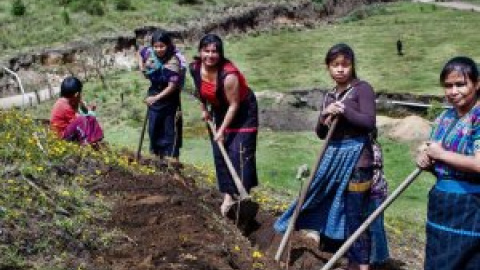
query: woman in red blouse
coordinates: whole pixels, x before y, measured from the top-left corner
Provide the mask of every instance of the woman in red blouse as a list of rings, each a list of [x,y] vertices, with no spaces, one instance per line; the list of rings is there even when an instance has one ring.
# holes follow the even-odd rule
[[[244,76],[232,62],[225,58],[222,40],[217,35],[208,34],[201,39],[198,48],[199,55],[190,66],[190,71],[196,86],[196,92],[201,101],[202,116],[205,121],[212,117],[216,125],[216,137],[211,137],[218,184],[220,191],[225,195],[221,208],[222,215],[226,215],[234,201],[234,197],[239,193],[235,185],[216,143],[220,142],[224,144],[229,157],[240,177],[247,192],[250,192],[251,188],[258,184],[256,169],[256,161],[255,157],[258,126],[258,118],[257,101]]]

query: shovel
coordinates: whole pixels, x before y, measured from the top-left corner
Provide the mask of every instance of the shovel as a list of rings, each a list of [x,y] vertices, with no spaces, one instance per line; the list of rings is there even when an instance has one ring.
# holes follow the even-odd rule
[[[327,270],[331,269],[336,262],[346,253],[351,246],[358,238],[370,225],[400,194],[407,189],[410,184],[419,176],[422,170],[417,167],[394,191],[391,195],[387,197],[383,203],[367,218],[364,222],[346,241],[333,256],[320,270]]]
[[[279,261],[283,253],[291,235],[295,227],[296,222],[300,213],[300,211],[306,197],[308,191],[316,173],[317,169],[314,169],[310,174],[308,182],[304,185],[298,198],[296,207],[293,213],[287,228],[285,232],[275,256],[275,261]],[[313,168],[317,168],[322,160],[333,133],[339,120],[338,121],[339,117],[335,117],[329,129],[323,145],[320,151],[315,165]]]
[[[148,109],[147,107],[145,118],[144,120],[142,129],[139,141],[139,144],[136,156],[137,163],[140,160],[141,156],[141,151],[143,143],[146,127],[148,120]]]

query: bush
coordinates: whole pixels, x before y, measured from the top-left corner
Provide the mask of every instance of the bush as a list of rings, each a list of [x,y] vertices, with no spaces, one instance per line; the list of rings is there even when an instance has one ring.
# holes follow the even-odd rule
[[[87,3],[85,7],[85,10],[88,14],[93,15],[99,16],[103,16],[105,13],[104,7],[100,1],[87,1]]]
[[[63,20],[66,25],[69,25],[71,21],[70,16],[67,10],[63,10],[62,12],[62,16]]]
[[[26,12],[26,7],[22,0],[14,0],[12,4],[12,6],[11,11],[12,15],[17,16],[23,16]]]
[[[134,6],[132,5],[131,0],[116,0],[115,3],[115,8],[120,11],[134,10]]]
[[[104,9],[105,0],[73,0],[69,1],[65,1],[68,2],[70,7],[75,11],[84,11],[91,15],[99,16],[103,16],[105,13],[105,7]]]
[[[186,5],[184,4],[188,5],[199,4],[200,2],[200,0],[177,0],[177,3],[180,5]]]
[[[70,4],[72,1],[73,0],[58,0],[58,4],[59,4],[64,6]]]

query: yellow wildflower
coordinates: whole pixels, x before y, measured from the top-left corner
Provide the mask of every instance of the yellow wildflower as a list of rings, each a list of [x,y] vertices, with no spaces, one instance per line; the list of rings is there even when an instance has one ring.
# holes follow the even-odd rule
[[[255,258],[262,258],[263,256],[263,254],[259,251],[254,251],[252,257]]]

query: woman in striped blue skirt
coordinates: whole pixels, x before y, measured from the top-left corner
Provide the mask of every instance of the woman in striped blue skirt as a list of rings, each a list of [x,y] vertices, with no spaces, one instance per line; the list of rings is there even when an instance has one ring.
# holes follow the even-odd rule
[[[479,85],[479,74],[477,66],[472,59],[465,57],[455,57],[446,64],[440,74],[440,82],[444,88],[446,100],[454,107],[445,111],[435,120],[430,139],[420,152],[417,158],[417,163],[420,168],[431,170],[437,178],[435,186],[430,190],[429,197],[426,231],[427,236],[425,266],[426,270],[480,270],[480,103],[478,99]]]
[[[375,93],[369,83],[358,79],[355,70],[355,59],[353,50],[347,45],[342,43],[333,46],[327,53],[325,63],[330,75],[336,84],[332,92],[328,93],[324,99],[323,106],[316,130],[318,137],[324,140],[334,118],[339,117],[337,126],[333,133],[322,160],[316,169],[314,179],[311,184],[296,224],[296,229],[305,230],[317,241],[321,236],[330,239],[342,241],[348,238],[365,220],[372,204],[371,195],[372,180],[374,176],[374,155],[370,136],[375,129],[376,120],[375,115]],[[376,223],[375,228],[379,229],[376,233],[365,232],[354,243],[347,254],[349,262],[348,270],[369,270],[371,264],[384,261],[388,255],[387,245],[384,237],[380,239],[379,235],[384,235],[382,220],[380,226]],[[274,224],[275,231],[283,233],[287,227],[296,205],[296,200]]]

